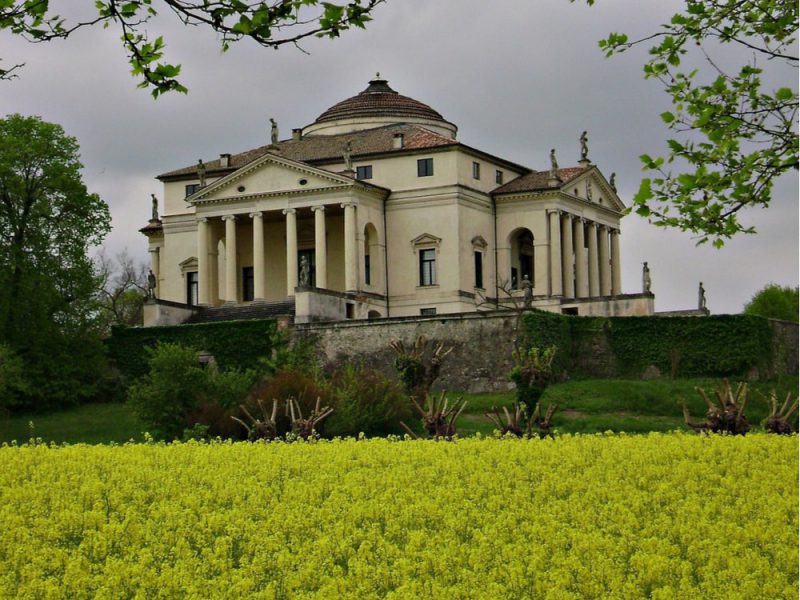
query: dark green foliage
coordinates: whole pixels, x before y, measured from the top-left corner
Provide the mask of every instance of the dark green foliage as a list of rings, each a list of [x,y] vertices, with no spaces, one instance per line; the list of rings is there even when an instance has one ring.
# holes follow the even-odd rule
[[[195,349],[176,344],[162,343],[147,349],[149,372],[129,388],[129,401],[139,418],[150,428],[152,433],[169,440],[180,436],[184,429],[193,427],[198,421],[197,417],[191,418],[203,407],[210,405],[220,407],[223,411],[234,407],[245,397],[255,380],[255,371],[232,370],[221,372],[212,367],[201,368]],[[199,423],[204,426],[213,423]]]
[[[112,336],[107,342],[109,357],[125,376],[131,380],[143,376],[147,371],[147,348],[153,348],[158,342],[184,345],[196,351],[202,350],[212,353],[220,369],[235,368],[265,368],[260,359],[272,356],[286,341],[276,336],[276,324],[274,320],[246,320],[184,325],[168,327],[138,328],[114,328]]]
[[[22,361],[9,346],[0,344],[0,415],[9,412],[21,404],[28,387],[24,374],[24,365]]]
[[[525,406],[528,414],[532,414],[546,388],[552,380],[554,375],[553,364],[555,359],[558,354],[556,346],[551,346],[543,350],[536,346],[526,349],[516,348],[514,352],[515,365],[509,374],[509,378],[516,384],[517,403]]]
[[[550,342],[559,349],[553,369],[562,368],[572,375],[583,375],[574,370],[575,357],[590,351],[593,343],[600,341],[609,346],[615,356],[615,372],[608,375],[639,377],[646,368],[653,365],[663,373],[683,377],[712,376],[744,376],[754,367],[763,373],[767,373],[772,357],[772,333],[766,318],[746,315],[724,315],[704,317],[614,317],[608,318],[567,316],[532,312],[523,317],[524,338],[528,348]]]
[[[620,376],[638,376],[650,365],[654,365],[666,374],[676,371],[675,375],[683,377],[712,376],[744,376],[753,367],[766,367],[771,356],[771,331],[766,319],[741,315],[721,315],[708,317],[634,317],[609,319],[609,340],[617,359]]]
[[[798,314],[800,310],[800,288],[796,287],[782,286],[775,284],[769,284],[755,294],[744,308],[744,314],[753,315],[789,321],[798,322]]]
[[[325,432],[331,436],[357,436],[362,433],[368,436],[381,435],[401,432],[399,422],[411,416],[410,404],[402,385],[376,371],[355,365],[346,365],[332,375],[329,385],[332,393],[334,412],[325,423]]]
[[[100,243],[111,227],[108,206],[96,195],[88,192],[82,180],[78,143],[58,125],[44,122],[40,118],[12,115],[0,120],[0,299],[0,342],[9,345],[23,362],[27,387],[15,400],[15,409],[40,411],[87,401],[95,397],[96,383],[104,369],[103,348],[98,336],[97,279],[93,265],[87,254],[90,247]]]

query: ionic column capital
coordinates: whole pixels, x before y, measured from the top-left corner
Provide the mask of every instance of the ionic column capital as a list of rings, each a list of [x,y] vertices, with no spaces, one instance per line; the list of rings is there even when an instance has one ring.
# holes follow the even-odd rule
[[[209,218],[205,217],[199,217],[201,218],[197,218],[196,221],[198,223],[207,223],[209,222]]]
[[[355,201],[349,201],[345,202],[342,202],[340,206],[344,209],[351,207],[355,208],[357,204]]]
[[[254,211],[256,212],[249,213],[249,217],[254,218],[262,218],[263,216],[263,212],[261,211]]]
[[[296,209],[294,208],[287,208],[282,210],[282,214],[287,215],[292,214],[296,214]]]
[[[326,207],[323,205],[319,205],[317,206],[313,206],[310,208],[312,212],[318,212],[316,211],[324,212]]]
[[[230,215],[225,215],[221,217],[223,221],[234,221],[238,218],[237,217],[236,215],[228,214]]]

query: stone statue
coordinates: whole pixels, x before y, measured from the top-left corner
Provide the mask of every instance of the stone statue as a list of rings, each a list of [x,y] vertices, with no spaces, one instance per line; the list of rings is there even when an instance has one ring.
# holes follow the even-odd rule
[[[586,196],[588,201],[592,201],[593,195],[591,181],[587,180],[586,183]]]
[[[698,310],[704,310],[707,308],[706,301],[705,290],[702,282],[700,282],[698,292]]]
[[[157,285],[157,281],[155,275],[150,269],[147,278],[147,283],[148,287],[147,292],[147,298],[155,298],[156,296],[155,292]]]
[[[278,139],[279,135],[278,130],[278,124],[274,118],[270,118],[271,128],[271,144],[274,145],[278,143]]]
[[[158,200],[155,195],[156,194],[151,194],[152,204],[151,221],[159,221],[158,206]]]
[[[310,268],[309,259],[307,255],[303,254],[300,261],[299,282],[300,287],[310,287],[311,283],[310,274]]]
[[[551,172],[555,173],[559,167],[556,158],[556,153],[555,149],[551,149],[550,153],[551,171]]]
[[[345,145],[343,149],[343,157],[345,164],[345,170],[349,171],[353,171],[352,157],[351,152],[352,154],[351,142],[352,141],[348,140]]]
[[[197,172],[199,180],[199,184],[200,188],[206,187],[206,168],[201,158],[198,161]]]
[[[529,308],[531,307],[533,292],[533,288],[532,284],[529,279],[527,274],[524,274],[522,283],[523,293],[524,308]]]
[[[651,290],[651,281],[650,270],[647,262],[645,261],[643,264],[642,276],[643,282],[643,292],[648,294]]]
[[[579,138],[581,149],[581,161],[588,161],[588,138],[587,131],[584,131],[581,135],[580,140]]]
[[[615,180],[616,176],[616,172],[612,172],[609,182],[611,188],[616,192],[617,190]]]

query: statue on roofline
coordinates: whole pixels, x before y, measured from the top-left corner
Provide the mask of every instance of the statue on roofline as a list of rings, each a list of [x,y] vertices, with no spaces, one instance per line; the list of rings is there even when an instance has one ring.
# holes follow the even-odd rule
[[[202,188],[206,186],[206,167],[201,158],[198,161],[197,171],[199,182],[199,187]]]
[[[151,216],[151,221],[159,221],[158,206],[158,200],[155,195],[156,194],[151,194],[152,207]]]
[[[707,310],[707,303],[705,294],[705,290],[701,281],[698,289],[698,310]]]
[[[610,177],[609,184],[612,189],[616,192],[617,191],[615,179],[616,177],[616,173],[612,172]]]
[[[344,146],[342,153],[345,164],[345,171],[353,171],[352,154],[352,149],[351,142],[349,139]]]
[[[581,161],[588,161],[588,138],[587,131],[584,131],[581,135],[579,140],[581,148]]]
[[[279,136],[278,129],[278,124],[274,118],[270,118],[271,128],[270,134],[271,140],[271,145],[277,145]]]
[[[147,280],[147,298],[155,298],[156,296],[155,292],[157,285],[157,280],[151,268],[148,273]]]
[[[555,149],[551,149],[550,153],[551,171],[554,174],[559,169],[556,157],[556,153]]]
[[[642,279],[643,277],[643,292],[648,294],[651,290],[651,279],[649,266],[647,260],[643,264]]]

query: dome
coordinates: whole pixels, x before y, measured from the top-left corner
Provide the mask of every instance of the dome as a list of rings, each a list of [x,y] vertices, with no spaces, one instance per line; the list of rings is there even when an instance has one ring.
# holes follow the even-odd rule
[[[304,129],[304,135],[313,134],[337,134],[400,123],[411,123],[423,125],[454,138],[457,130],[456,126],[444,119],[441,114],[429,106],[417,100],[400,94],[389,86],[387,80],[382,79],[378,73],[375,79],[371,80],[367,88],[358,94],[336,104],[324,111],[313,123]]]

